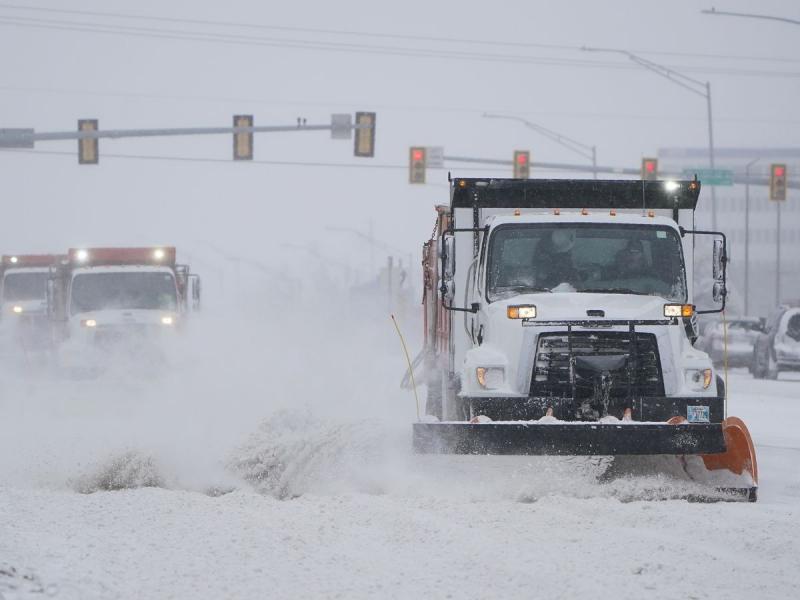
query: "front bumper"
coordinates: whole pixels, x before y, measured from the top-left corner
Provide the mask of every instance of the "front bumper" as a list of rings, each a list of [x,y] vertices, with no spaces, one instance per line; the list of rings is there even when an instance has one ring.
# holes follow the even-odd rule
[[[636,422],[665,422],[676,416],[684,417],[692,422],[691,414],[699,407],[706,407],[708,411],[708,423],[720,423],[725,418],[724,398],[716,396],[684,396],[678,397],[662,396],[625,399],[614,399],[613,404],[618,413],[611,411],[612,416],[622,419],[624,407],[631,408],[631,418]],[[529,421],[538,419],[546,415],[548,409],[552,409],[555,418],[571,421],[575,418],[574,410],[581,403],[571,398],[547,397],[464,397],[463,401],[468,408],[471,415],[487,415],[494,420],[514,420]]]
[[[686,424],[672,425],[664,423],[613,423],[561,422],[553,423],[519,422],[485,423],[444,422],[440,423],[413,423],[413,449],[418,454],[519,455],[675,455],[724,453],[726,449],[722,423]]]

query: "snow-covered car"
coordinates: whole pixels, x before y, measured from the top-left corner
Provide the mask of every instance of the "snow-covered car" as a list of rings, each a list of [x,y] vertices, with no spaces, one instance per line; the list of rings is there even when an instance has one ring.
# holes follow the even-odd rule
[[[764,322],[756,317],[741,317],[727,320],[727,362],[730,367],[745,367],[752,368],[753,354],[756,340],[764,330]],[[724,362],[726,345],[723,321],[719,321],[707,327],[697,345],[709,354],[716,365],[720,365]]]
[[[753,361],[752,370],[754,377],[776,379],[781,371],[800,371],[800,303],[780,306],[767,322],[765,331],[758,336],[753,352]]]

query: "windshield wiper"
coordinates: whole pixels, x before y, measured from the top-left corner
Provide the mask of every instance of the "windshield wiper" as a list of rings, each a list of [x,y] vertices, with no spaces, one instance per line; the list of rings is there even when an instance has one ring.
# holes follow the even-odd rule
[[[494,293],[504,293],[510,291],[530,292],[533,293],[543,292],[552,293],[552,290],[549,288],[540,287],[520,286],[504,286],[495,288]]]
[[[581,289],[577,291],[584,293],[602,293],[623,294],[646,295],[653,295],[649,292],[647,292],[629,289],[630,288],[598,288],[594,289]]]

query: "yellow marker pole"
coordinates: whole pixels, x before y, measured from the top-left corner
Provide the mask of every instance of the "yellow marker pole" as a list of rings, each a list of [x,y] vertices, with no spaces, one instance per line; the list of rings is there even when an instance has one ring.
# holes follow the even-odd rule
[[[393,314],[392,313],[391,318],[397,331],[407,362],[415,398],[417,419],[419,422],[420,418],[419,401],[416,386],[414,375],[413,368],[407,348],[405,341],[398,324]]]
[[[727,324],[725,310],[722,311],[723,333],[723,346],[724,350],[723,355],[723,366],[724,372],[725,394],[724,401],[725,405],[725,415],[728,415],[727,405],[728,391],[728,345]]]

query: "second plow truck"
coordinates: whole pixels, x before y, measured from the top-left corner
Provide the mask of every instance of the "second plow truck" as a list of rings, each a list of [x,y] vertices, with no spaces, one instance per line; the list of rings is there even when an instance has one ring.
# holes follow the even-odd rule
[[[752,440],[742,420],[727,415],[724,386],[708,355],[694,348],[696,314],[723,311],[726,297],[726,241],[723,233],[692,230],[700,181],[652,181],[453,179],[450,185],[450,206],[438,206],[437,233],[424,246],[425,373],[428,391],[426,419],[413,425],[413,442],[416,453],[491,455],[593,455],[614,457],[610,465],[670,464],[666,471],[702,490],[702,499],[757,499],[757,465]],[[692,297],[696,245],[713,251],[713,266],[698,258],[697,264],[713,276],[713,297],[705,300],[715,308],[698,310]]]
[[[56,341],[59,366],[77,370],[101,368],[123,355],[136,360],[159,354],[163,340],[181,325],[188,312],[199,308],[200,284],[198,276],[190,273],[189,265],[176,264],[176,251],[174,247],[141,247],[137,248],[71,248],[65,260],[52,268],[48,288],[48,309]]]
[[[0,302],[2,309],[0,313],[0,338],[5,349],[13,356],[21,352],[27,360],[32,354],[43,355],[50,349],[50,330],[47,318],[46,292],[49,269],[63,257],[58,255],[42,254],[30,254],[26,255],[3,255],[0,264]]]

